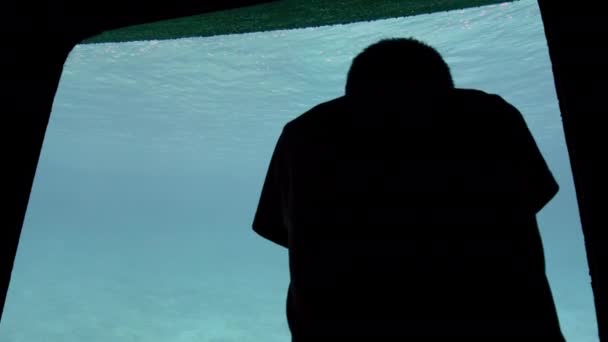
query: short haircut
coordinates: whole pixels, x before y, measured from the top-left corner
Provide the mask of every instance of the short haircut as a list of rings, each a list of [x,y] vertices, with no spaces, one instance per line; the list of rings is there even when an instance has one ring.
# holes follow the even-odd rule
[[[454,88],[454,84],[449,67],[443,59],[439,52],[432,47],[414,38],[393,38],[382,40],[369,46],[354,58],[348,74],[345,90],[346,95],[364,96],[370,94],[394,95],[404,91],[420,91],[428,89],[439,90]]]

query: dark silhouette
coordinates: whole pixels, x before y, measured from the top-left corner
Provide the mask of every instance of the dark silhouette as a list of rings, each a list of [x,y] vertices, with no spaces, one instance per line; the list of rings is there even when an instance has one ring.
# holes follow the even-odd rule
[[[1,181],[5,197],[0,234],[0,309],[3,309],[34,177],[53,101],[66,58],[76,43],[95,34],[122,27],[202,13],[201,6],[236,6],[246,1],[240,0],[207,1],[203,3],[186,0],[176,0],[169,2],[149,2],[143,7],[140,2],[108,1],[95,3],[96,11],[90,11],[90,3],[81,2],[82,6],[66,6],[63,2],[41,6],[32,6],[31,2],[23,1],[4,2],[4,17],[0,24],[7,40],[3,46],[10,47],[10,53],[0,54],[6,67],[3,76],[4,83],[10,85],[4,89],[3,107],[4,117],[3,127],[20,134],[7,136],[7,153],[3,155],[4,176]],[[604,38],[605,26],[603,19],[602,2],[586,2],[584,6],[573,6],[571,2],[547,0],[538,0],[554,76],[554,80],[572,171],[594,298],[600,341],[608,341],[608,245],[602,235],[608,225],[608,216],[604,207],[606,164],[604,112],[606,104],[604,92],[607,67],[602,44],[596,44]],[[281,229],[272,233],[272,226],[261,228],[257,226],[259,230],[278,239]],[[36,38],[37,44],[31,44],[32,37]],[[44,54],[39,53],[43,43]],[[3,319],[0,311],[0,325]],[[368,135],[362,134],[360,140]]]
[[[290,283],[287,299],[287,318],[294,341],[344,341],[363,337],[371,341],[430,341],[461,336],[465,340],[564,341],[546,275],[543,248],[535,216],[555,195],[559,189],[520,112],[500,97],[477,90],[455,88],[447,65],[434,49],[414,39],[388,39],[372,45],[355,58],[349,71],[345,96],[318,105],[285,125],[273,153],[252,228],[261,236],[289,249]]]

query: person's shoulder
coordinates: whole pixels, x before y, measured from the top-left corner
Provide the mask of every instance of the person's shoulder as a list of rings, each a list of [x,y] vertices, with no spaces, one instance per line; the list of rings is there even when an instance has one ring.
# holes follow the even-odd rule
[[[501,96],[498,94],[484,91],[479,89],[467,88],[454,88],[452,92],[452,104],[456,107],[476,111],[487,114],[488,112],[492,112],[495,116],[500,114],[498,113],[506,113],[504,114],[517,111],[515,107]]]
[[[344,111],[346,107],[346,99],[343,95],[336,98],[316,104],[295,118],[289,121],[285,125],[285,129],[292,130],[303,129],[311,126],[316,127],[329,125],[332,121],[336,119],[338,115]]]
[[[492,105],[507,106],[512,106],[507,100],[500,95],[496,93],[488,92],[478,89],[468,88],[455,88],[454,93],[458,96],[462,98],[468,99],[472,99]]]
[[[460,99],[476,100],[481,101],[490,101],[503,98],[498,95],[499,94],[491,93],[478,89],[472,88],[454,88],[452,92],[453,96]]]

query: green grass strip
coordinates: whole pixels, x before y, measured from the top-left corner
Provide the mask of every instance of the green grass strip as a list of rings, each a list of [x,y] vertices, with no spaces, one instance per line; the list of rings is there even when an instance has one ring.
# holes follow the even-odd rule
[[[208,37],[208,36],[300,28],[349,23],[415,15],[495,4],[514,1],[513,0],[329,0],[282,0],[276,2],[247,7],[180,18],[139,25],[108,31],[84,41],[84,43],[122,42],[133,41],[173,39],[191,37]]]

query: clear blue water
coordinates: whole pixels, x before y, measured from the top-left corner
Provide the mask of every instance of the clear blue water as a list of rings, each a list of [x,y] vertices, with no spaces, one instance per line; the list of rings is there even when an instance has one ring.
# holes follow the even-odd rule
[[[283,125],[315,104],[341,95],[349,62],[362,48],[386,36],[415,36],[438,48],[451,66],[457,86],[475,88],[499,94],[521,110],[561,188],[557,197],[538,215],[545,251],[548,274],[564,334],[569,341],[598,341],[590,281],[567,152],[539,10],[535,0],[524,0],[513,3],[403,18],[324,27],[191,39],[77,46],[69,56],[60,83],[35,180],[0,331],[0,342],[215,341],[289,341],[284,309],[288,280],[287,251],[253,234],[251,224],[272,150]]]

